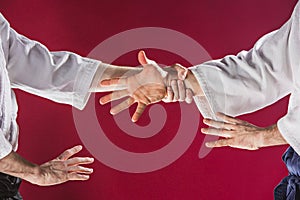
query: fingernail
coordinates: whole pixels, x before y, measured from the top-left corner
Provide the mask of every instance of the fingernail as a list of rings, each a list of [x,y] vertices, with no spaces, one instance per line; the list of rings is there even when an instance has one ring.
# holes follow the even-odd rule
[[[100,86],[105,86],[104,82],[105,83],[106,82],[101,81],[100,84]]]
[[[87,180],[91,177],[87,175],[82,175],[83,178]]]
[[[212,148],[212,144],[207,142],[206,144],[205,142],[206,147]]]

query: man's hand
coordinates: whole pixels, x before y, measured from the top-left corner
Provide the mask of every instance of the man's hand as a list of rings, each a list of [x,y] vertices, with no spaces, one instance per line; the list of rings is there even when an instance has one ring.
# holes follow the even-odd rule
[[[184,82],[185,81],[177,79],[179,80],[172,80],[171,82],[171,86],[168,86],[167,89],[167,95],[162,101],[166,103],[175,102],[180,101],[178,102],[182,102],[184,101],[189,104],[192,103],[193,99],[193,93],[191,89],[187,88],[186,87]]]
[[[205,134],[219,136],[223,138],[216,141],[206,143],[206,146],[211,148],[216,147],[223,147],[228,146],[236,148],[244,149],[249,150],[256,150],[262,147],[279,145],[286,144],[286,142],[283,138],[278,130],[276,125],[264,128],[258,127],[245,121],[238,119],[219,113],[218,112],[218,117],[223,121],[216,121],[209,119],[204,119],[204,123],[211,128],[202,128],[201,131]]]
[[[194,93],[190,88],[186,89],[186,84],[184,81],[189,74],[189,80],[187,84],[192,87],[195,79],[189,70],[179,64],[176,64],[170,67],[160,68],[156,62],[147,58],[144,52],[140,51],[138,55],[138,60],[143,67],[142,71],[127,77],[119,78],[112,78],[100,81],[101,87],[104,92],[106,87],[114,86],[116,91],[101,98],[100,102],[102,105],[112,101],[120,99],[129,96],[126,100],[111,109],[111,114],[116,114],[136,103],[138,103],[137,108],[132,118],[132,122],[136,122],[140,117],[147,105],[158,102],[162,100],[167,103],[178,101],[185,101],[191,104]]]
[[[122,78],[114,78],[102,81],[101,84],[103,86],[110,86],[123,87],[127,88],[122,90],[113,92],[105,96],[100,99],[100,103],[103,104],[129,96],[128,98],[121,103],[111,109],[111,114],[116,114],[129,107],[135,103],[138,103],[137,108],[132,118],[133,123],[137,121],[143,112],[147,105],[158,102],[166,96],[166,92],[165,79],[168,73],[164,71],[153,61],[148,59],[143,51],[140,51],[138,57],[139,61],[143,66],[143,70],[139,73],[128,77]]]
[[[21,178],[33,184],[43,186],[47,186],[59,184],[72,180],[85,180],[89,179],[89,175],[94,171],[90,168],[82,167],[82,165],[93,163],[94,159],[87,157],[71,157],[73,156],[82,150],[82,146],[78,145],[65,151],[58,157],[44,164],[40,165],[35,164],[28,161],[20,156],[20,155],[13,151],[6,156],[0,160],[0,172],[4,173]]]
[[[79,145],[65,151],[61,155],[54,159],[38,167],[38,171],[37,176],[32,177],[29,181],[34,184],[42,186],[47,186],[59,184],[72,180],[88,180],[90,175],[93,171],[93,169],[80,166],[82,165],[89,164],[93,163],[94,159],[87,157],[76,157],[70,158],[82,150],[82,146]]]

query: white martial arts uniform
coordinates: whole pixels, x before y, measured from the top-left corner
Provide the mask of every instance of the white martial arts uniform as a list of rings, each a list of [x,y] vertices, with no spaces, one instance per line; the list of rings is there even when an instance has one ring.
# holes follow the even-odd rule
[[[270,104],[291,93],[288,114],[278,121],[278,127],[284,138],[299,154],[300,150],[300,79],[296,77],[300,74],[300,44],[299,5],[297,5],[290,20],[278,30],[264,36],[257,43],[251,51],[244,51],[235,56],[228,56],[220,60],[210,61],[194,67],[190,68],[196,77],[205,93],[205,97],[195,97],[195,101],[204,117],[215,118],[214,113],[223,112],[234,116],[255,111]],[[46,47],[37,42],[28,39],[18,34],[10,28],[8,22],[0,15],[0,119],[0,159],[17,149],[18,127],[16,123],[17,107],[15,96],[11,88],[18,88],[39,96],[47,98],[60,103],[67,103],[82,110],[89,96],[88,90],[97,68],[101,63],[94,60],[83,58],[75,54],[67,52],[49,52]]]
[[[200,111],[204,117],[215,118],[215,112],[221,112],[234,116],[255,111],[259,109],[275,102],[286,95],[291,94],[288,111],[287,115],[278,121],[277,125],[281,133],[286,140],[300,156],[300,58],[300,6],[298,2],[290,19],[281,28],[262,37],[251,50],[241,52],[235,56],[227,56],[223,59],[207,62],[190,68],[202,87],[205,97],[196,97],[195,100]]]
[[[16,122],[17,112],[17,102],[12,88],[17,88],[42,97],[61,103],[69,104],[79,109],[84,108],[89,96],[89,89],[95,73],[101,63],[91,59],[83,58],[75,54],[68,52],[50,52],[46,47],[39,43],[31,40],[15,32],[0,13],[0,105],[0,159],[9,154],[12,150],[17,151],[18,135],[18,127]]]

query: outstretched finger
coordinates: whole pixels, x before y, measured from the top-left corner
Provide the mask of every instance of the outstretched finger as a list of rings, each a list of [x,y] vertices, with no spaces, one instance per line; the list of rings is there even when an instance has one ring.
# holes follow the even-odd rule
[[[119,90],[121,91],[116,91],[104,96],[100,98],[100,101],[99,101],[101,105],[103,105],[109,102],[123,98],[129,95],[129,92],[126,90]]]
[[[128,108],[133,104],[134,104],[134,99],[130,97],[129,98],[125,100],[116,106],[111,109],[110,112],[113,116],[114,115]]]
[[[73,156],[74,155],[82,150],[82,146],[80,145],[76,145],[78,146],[74,146],[74,147],[69,149],[65,151],[57,157],[57,159],[62,160],[66,160]]]
[[[223,113],[219,113],[221,112],[217,113],[217,117],[221,119],[223,121],[228,123],[237,124],[242,124],[246,123],[242,120],[229,116]]]
[[[146,104],[139,102],[137,106],[136,110],[132,118],[133,123],[134,122],[138,121],[138,120],[144,111],[146,107]]]
[[[209,119],[205,119],[203,120],[204,124],[205,124],[209,126],[214,128],[221,129],[234,130],[236,129],[236,125],[224,122],[217,121]]]
[[[94,162],[94,158],[86,157],[73,157],[75,158],[71,158],[66,161],[66,163],[68,166],[73,165],[79,165],[86,164],[90,164]]]
[[[232,142],[232,139],[222,139],[215,141],[211,142],[207,142],[205,145],[210,148],[219,147],[223,147],[230,146]]]
[[[93,173],[93,169],[91,168],[84,167],[80,166],[70,166],[67,168],[68,172],[75,172],[85,174],[89,174]]]
[[[201,132],[208,135],[211,135],[223,137],[229,138],[227,137],[232,137],[232,131],[227,130],[225,129],[209,128],[203,128],[202,127]]]
[[[151,64],[151,60],[148,59],[144,51],[139,51],[138,56],[138,60],[140,64],[144,66],[144,65]]]
[[[167,76],[167,72],[166,72],[154,61],[150,59],[148,59],[144,51],[140,51],[138,54],[138,59],[139,63],[143,65],[144,68],[150,67],[151,66],[155,68],[156,68],[156,70],[160,73],[162,77],[166,77]]]
[[[75,180],[79,180],[84,181],[89,179],[90,177],[89,175],[85,175],[74,172],[69,173],[67,175],[67,179],[70,180],[74,181]]]
[[[102,80],[100,84],[102,85],[100,86],[126,86],[127,84],[127,78],[114,78],[110,79]]]

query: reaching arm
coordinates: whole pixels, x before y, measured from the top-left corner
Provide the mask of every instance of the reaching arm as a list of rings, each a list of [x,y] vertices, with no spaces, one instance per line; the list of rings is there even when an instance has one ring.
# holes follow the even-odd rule
[[[126,67],[121,67],[103,63],[99,61],[82,57],[74,53],[65,51],[53,52],[49,51],[45,46],[40,43],[17,33],[9,24],[4,17],[0,13],[0,33],[1,49],[5,59],[3,62],[7,69],[12,88],[17,88],[42,97],[61,103],[70,104],[79,109],[83,109],[87,101],[91,91],[108,91],[110,88],[99,88],[99,85],[92,85],[92,81],[94,80],[93,84],[102,79],[119,77],[124,74],[131,75],[140,72],[142,68]]]
[[[299,37],[300,23],[299,16],[300,12],[299,2],[295,8],[290,20],[279,29],[262,37],[250,51],[243,51],[236,56],[227,56],[221,60],[210,61],[194,67],[190,68],[203,92],[204,96],[200,93],[194,98],[202,115],[206,118],[217,120],[216,112],[222,112],[234,116],[255,111],[266,106],[271,104],[290,93],[292,93],[289,104],[289,109],[287,115],[280,119],[276,125],[266,128],[262,131],[270,139],[262,146],[269,146],[289,143],[299,155],[300,151],[300,137],[298,133],[299,128],[299,91],[300,81],[296,78],[299,74],[299,65],[300,41]],[[227,146],[231,143],[236,144],[237,139],[232,138],[215,142],[216,146],[223,142]],[[237,138],[253,139],[254,135],[260,135],[259,138],[264,134],[254,134],[248,137],[240,136]],[[209,144],[213,146],[214,142]]]
[[[204,123],[210,127],[208,128],[202,128],[201,130],[204,134],[218,136],[223,138],[216,141],[205,143],[209,147],[223,147],[228,146],[236,148],[251,150],[256,150],[262,147],[274,146],[287,144],[287,143],[278,129],[277,124],[264,128],[258,127],[245,121],[219,113],[217,114],[220,121],[208,119],[204,119]]]
[[[241,52],[235,56],[231,55],[218,60],[209,61],[194,67],[189,68],[196,78],[203,91],[205,98],[197,97],[195,99],[198,106],[204,117],[209,118],[215,118],[215,113],[220,112],[235,116],[255,111],[267,106],[275,102],[281,98],[291,93],[296,85],[299,69],[300,37],[299,39],[300,22],[299,18],[300,8],[298,3],[291,17],[281,28],[266,35],[259,39],[251,50]]]
[[[296,52],[300,53],[300,42],[297,36],[300,28],[297,16],[295,11],[294,17],[278,30],[266,35],[260,39],[251,51],[243,51],[235,56],[227,56],[223,59],[210,61],[194,67],[190,68],[184,83],[188,89],[189,87],[195,96],[195,100],[202,115],[206,118],[211,118],[216,119],[215,113],[222,112],[234,116],[255,111],[273,103],[283,97],[292,92],[294,87],[294,74],[299,71],[297,68],[299,60]],[[121,86],[114,81],[113,85]],[[133,97],[136,101],[140,97]],[[133,100],[128,103],[133,103]]]
[[[93,158],[83,157],[71,157],[78,153],[82,148],[81,146],[76,146],[72,148],[65,151],[59,156],[55,159],[41,165],[39,165],[29,162],[13,151],[5,157],[0,160],[0,171],[7,174],[18,177],[27,181],[33,184],[44,186],[60,184],[72,180],[88,180],[90,175],[93,171],[92,169],[81,166],[85,164],[89,164],[93,162]]]
[[[299,37],[300,23],[300,7],[298,2],[292,15],[291,19],[278,30],[263,36],[250,51],[241,51],[237,56],[227,56],[222,59],[210,61],[190,68],[184,85],[192,90],[195,95],[195,100],[200,111],[205,118],[217,120],[216,113],[221,112],[234,116],[258,110],[275,102],[288,94],[293,93],[290,99],[289,110],[287,115],[280,120],[277,125],[264,129],[267,130],[269,139],[263,146],[282,144],[288,143],[300,154],[300,137],[297,133],[299,129],[299,95],[300,81],[296,78],[299,73],[299,65],[300,41]],[[226,140],[219,140],[222,142],[236,141],[233,138]],[[253,134],[249,139],[255,137],[262,134]],[[175,93],[177,91],[171,91],[167,94]],[[179,94],[185,91],[178,91]],[[218,140],[215,144],[219,144]]]

